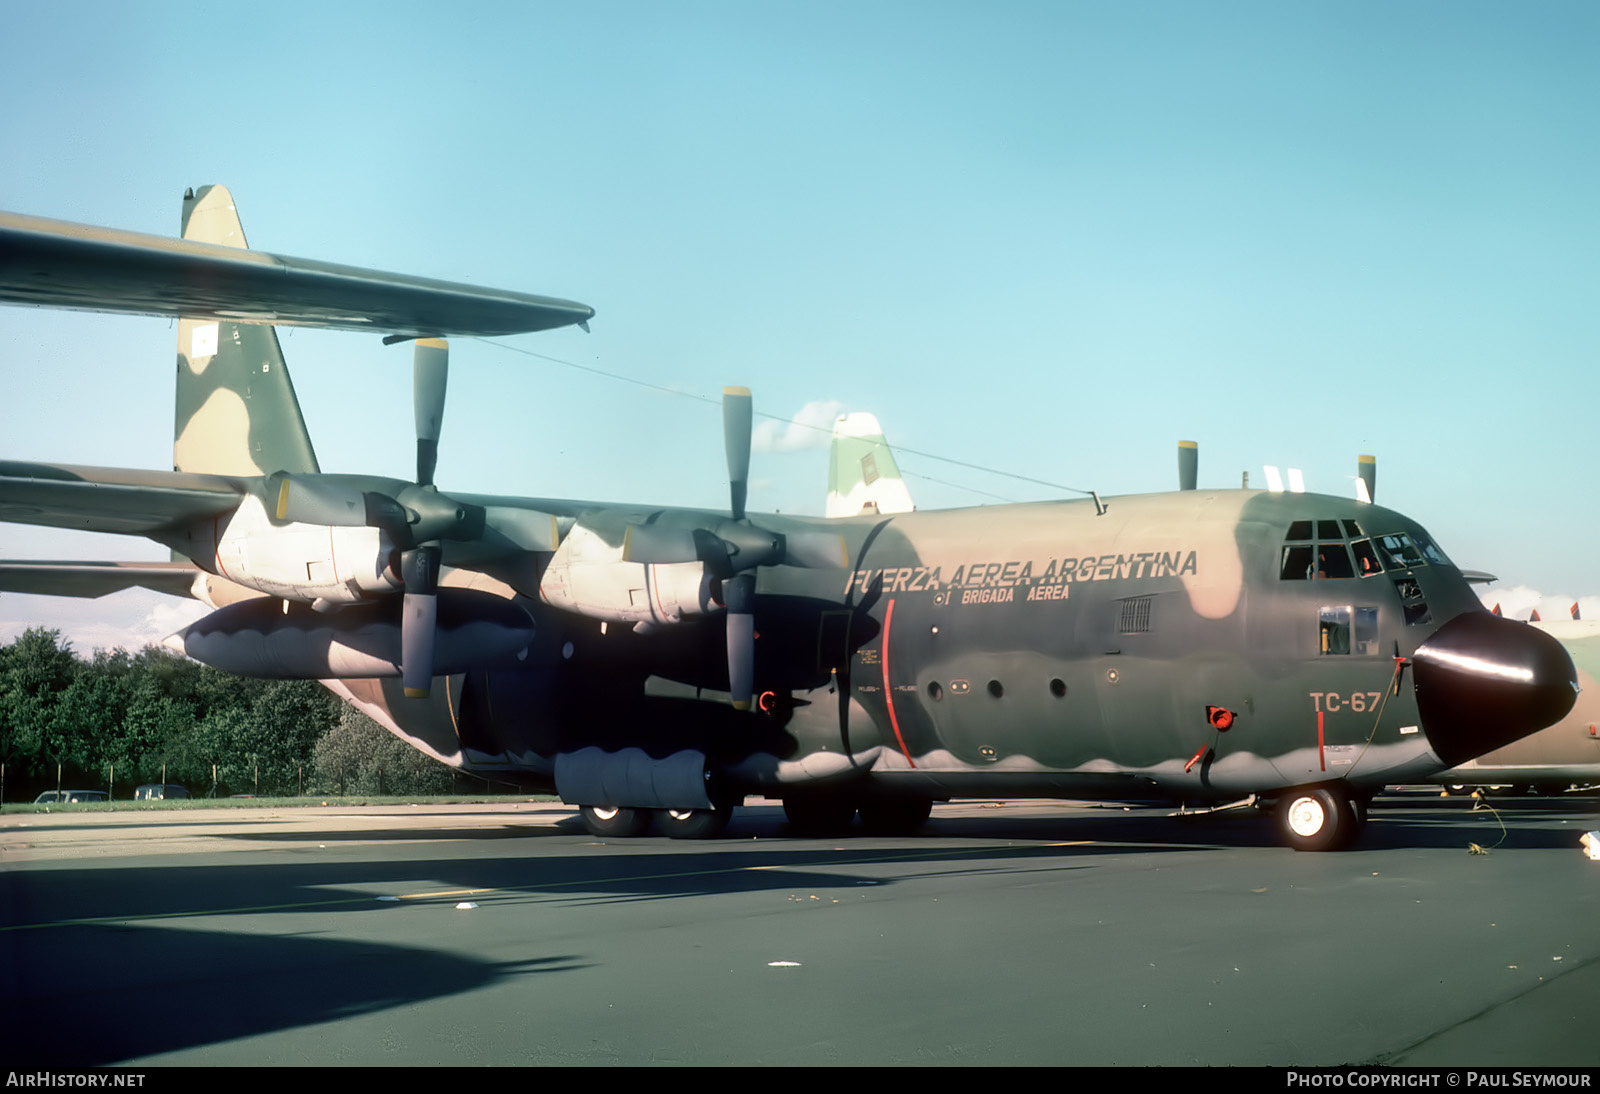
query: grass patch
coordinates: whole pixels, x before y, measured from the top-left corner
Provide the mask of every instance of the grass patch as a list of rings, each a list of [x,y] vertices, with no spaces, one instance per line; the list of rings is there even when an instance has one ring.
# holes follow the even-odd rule
[[[544,794],[501,794],[497,795],[349,795],[308,795],[296,797],[213,798],[168,799],[149,801],[119,801],[60,804],[5,803],[0,809],[4,814],[130,812],[183,810],[286,809],[331,806],[349,807],[460,804],[504,805],[525,802],[551,803],[560,801],[556,796]]]

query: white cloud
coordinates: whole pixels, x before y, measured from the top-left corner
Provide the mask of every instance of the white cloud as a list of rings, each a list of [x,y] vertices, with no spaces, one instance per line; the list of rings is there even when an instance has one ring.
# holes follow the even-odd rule
[[[790,422],[782,422],[771,419],[763,420],[755,426],[752,437],[752,447],[755,451],[780,452],[826,447],[829,443],[834,420],[844,411],[846,405],[835,400],[819,400],[806,403]]]
[[[87,599],[6,594],[0,597],[0,644],[10,643],[32,626],[58,630],[75,652],[87,657],[96,649],[123,648],[133,652],[154,643],[208,613],[210,609],[198,601],[175,598],[142,589],[132,589],[97,599]]]
[[[1503,615],[1509,618],[1526,620],[1536,608],[1543,621],[1568,620],[1573,603],[1578,605],[1581,618],[1585,620],[1600,620],[1600,596],[1573,596],[1565,593],[1545,594],[1524,585],[1509,587],[1491,585],[1477,590],[1480,600],[1491,609],[1499,603]]]

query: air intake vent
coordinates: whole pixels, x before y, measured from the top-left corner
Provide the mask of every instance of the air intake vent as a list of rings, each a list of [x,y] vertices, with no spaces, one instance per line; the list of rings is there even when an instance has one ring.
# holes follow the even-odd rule
[[[1147,633],[1150,629],[1151,597],[1138,597],[1121,601],[1120,634],[1138,634]]]

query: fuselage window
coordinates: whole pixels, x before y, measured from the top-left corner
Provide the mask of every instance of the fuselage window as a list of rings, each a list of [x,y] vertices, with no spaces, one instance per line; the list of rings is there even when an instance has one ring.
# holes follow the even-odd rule
[[[1371,656],[1379,653],[1378,608],[1370,606],[1325,606],[1319,608],[1319,653],[1323,655],[1348,655]]]
[[[1354,628],[1353,651],[1356,655],[1375,655],[1379,652],[1378,611],[1376,607],[1357,606],[1354,610]]]
[[[1345,655],[1351,652],[1351,609],[1346,606],[1323,606],[1319,613],[1319,652],[1324,655]]]
[[[1291,523],[1286,539],[1291,541],[1302,540],[1308,540],[1312,538],[1312,522],[1308,520],[1298,520]]]

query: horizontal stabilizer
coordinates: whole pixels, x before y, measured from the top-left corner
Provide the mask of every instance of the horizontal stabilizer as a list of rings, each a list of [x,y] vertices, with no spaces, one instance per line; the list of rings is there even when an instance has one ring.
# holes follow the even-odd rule
[[[86,598],[97,598],[131,588],[143,588],[174,596],[191,596],[195,577],[202,571],[189,562],[40,561],[0,561],[0,592],[8,592]]]
[[[411,336],[497,336],[545,330],[588,321],[594,310],[577,302],[270,254],[211,243],[177,239],[0,212],[0,303],[119,313],[354,330]]]
[[[101,532],[149,535],[183,522],[219,515],[236,507],[248,489],[243,481],[225,476],[189,473],[0,461],[0,521]]]

